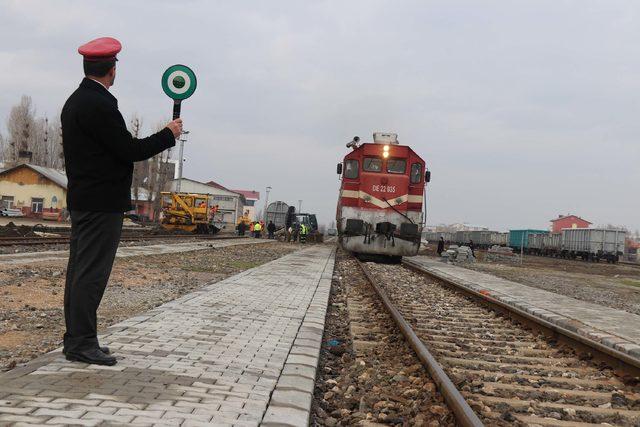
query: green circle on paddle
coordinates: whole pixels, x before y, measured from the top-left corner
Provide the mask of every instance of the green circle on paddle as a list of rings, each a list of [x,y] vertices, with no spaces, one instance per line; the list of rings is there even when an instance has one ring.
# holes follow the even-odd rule
[[[173,80],[173,85],[177,88],[183,88],[186,83],[184,77],[180,76],[175,76]]]
[[[171,98],[175,100],[182,100],[191,96],[195,91],[197,84],[197,80],[194,72],[188,67],[180,64],[176,64],[168,68],[163,74],[161,83],[164,92]]]

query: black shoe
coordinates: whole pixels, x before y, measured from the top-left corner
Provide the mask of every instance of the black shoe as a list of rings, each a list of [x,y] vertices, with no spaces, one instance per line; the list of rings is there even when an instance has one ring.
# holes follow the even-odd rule
[[[75,352],[66,352],[66,359],[70,361],[74,361],[87,363],[92,364],[112,366],[116,364],[117,362],[116,358],[112,356],[106,354],[99,349],[92,348],[87,350]]]
[[[110,351],[109,347],[105,346],[102,346],[98,348],[107,355],[111,354],[110,353]],[[67,351],[64,347],[62,351],[63,355],[66,355]]]

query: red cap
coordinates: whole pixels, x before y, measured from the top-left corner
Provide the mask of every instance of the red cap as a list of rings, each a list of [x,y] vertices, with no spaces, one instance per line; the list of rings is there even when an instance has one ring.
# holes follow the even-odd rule
[[[116,55],[121,51],[122,47],[121,43],[117,39],[109,37],[103,37],[91,41],[79,47],[78,52],[83,56],[85,61],[102,61],[117,60]]]

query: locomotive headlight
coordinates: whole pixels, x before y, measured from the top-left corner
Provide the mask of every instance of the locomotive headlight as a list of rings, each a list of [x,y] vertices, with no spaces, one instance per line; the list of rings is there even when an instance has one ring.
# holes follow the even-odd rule
[[[388,152],[389,150],[389,145],[384,145],[383,150],[384,152]]]
[[[388,158],[389,154],[388,150],[387,152],[386,150],[384,153],[383,151],[383,156],[384,158]]]

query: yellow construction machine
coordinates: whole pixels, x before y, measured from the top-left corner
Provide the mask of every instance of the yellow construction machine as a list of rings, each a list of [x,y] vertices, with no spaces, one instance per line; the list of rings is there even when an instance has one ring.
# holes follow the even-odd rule
[[[205,194],[188,193],[162,192],[162,209],[161,226],[168,230],[177,231],[175,230],[199,234],[214,234],[220,230],[214,223],[214,218],[219,208],[211,203],[212,196]]]
[[[239,217],[237,223],[238,226],[240,223],[244,223],[246,227],[247,231],[252,221],[249,216],[249,212],[248,210],[244,212],[243,216]]]

